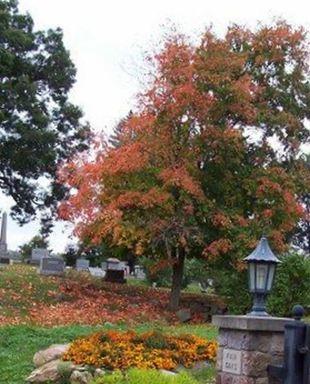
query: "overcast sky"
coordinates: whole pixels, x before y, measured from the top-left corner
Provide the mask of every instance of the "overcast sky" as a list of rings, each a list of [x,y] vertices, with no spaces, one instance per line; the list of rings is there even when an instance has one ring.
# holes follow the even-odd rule
[[[162,26],[171,21],[187,34],[196,35],[204,31],[204,28],[212,23],[216,32],[222,35],[230,22],[255,26],[258,21],[269,22],[275,17],[281,17],[294,24],[303,25],[309,30],[310,20],[310,0],[258,0],[254,1],[236,0],[158,0],[154,1],[138,0],[90,0],[86,1],[76,0],[20,0],[20,10],[32,14],[37,29],[61,27],[64,32],[64,41],[77,68],[77,81],[71,93],[71,100],[82,107],[86,118],[95,130],[109,132],[118,120],[128,112],[133,104],[133,98],[139,87],[137,79],[140,69],[142,56],[162,34]],[[19,245],[31,239],[39,230],[38,224],[32,223],[21,228],[9,218],[8,227],[8,244],[10,249],[17,249]],[[53,251],[62,251],[69,242],[70,229],[58,223],[50,241]],[[9,209],[10,203],[9,199],[1,197],[1,208]]]

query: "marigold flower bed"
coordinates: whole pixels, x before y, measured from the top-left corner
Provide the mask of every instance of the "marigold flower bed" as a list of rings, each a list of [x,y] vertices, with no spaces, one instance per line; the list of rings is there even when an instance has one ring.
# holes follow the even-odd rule
[[[86,337],[78,339],[72,343],[69,349],[62,358],[66,361],[71,361],[77,364],[91,365],[97,367],[102,367],[113,370],[118,369],[124,370],[131,367],[173,370],[179,365],[189,368],[196,362],[200,361],[209,360],[214,361],[216,357],[217,347],[217,343],[213,341],[208,341],[193,335],[170,336],[159,332],[150,332],[139,334],[132,331],[125,332],[111,331],[96,333]]]

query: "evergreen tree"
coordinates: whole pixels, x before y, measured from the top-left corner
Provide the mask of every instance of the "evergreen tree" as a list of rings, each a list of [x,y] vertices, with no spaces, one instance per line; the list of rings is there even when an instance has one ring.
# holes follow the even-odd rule
[[[126,134],[124,131],[125,126],[126,128],[126,123],[130,120],[133,115],[132,111],[129,111],[128,115],[125,118],[121,119],[119,123],[114,127],[113,132],[109,138],[109,143],[112,147],[117,148],[121,146],[125,138]]]
[[[14,199],[15,205],[12,210],[13,217],[24,223],[36,216],[39,211],[46,211],[43,217],[46,227],[50,227],[50,217],[55,211],[56,202],[64,197],[66,189],[57,182],[56,173],[59,165],[78,151],[84,150],[88,147],[89,126],[81,123],[82,113],[79,107],[70,103],[67,96],[75,80],[76,70],[63,43],[63,32],[59,29],[35,32],[33,20],[29,14],[19,14],[17,0],[0,0],[0,190]]]

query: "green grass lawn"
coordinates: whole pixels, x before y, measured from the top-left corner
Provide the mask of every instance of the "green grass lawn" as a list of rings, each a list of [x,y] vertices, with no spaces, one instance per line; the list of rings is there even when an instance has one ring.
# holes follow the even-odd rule
[[[13,315],[17,314],[21,316],[26,315],[34,302],[39,302],[52,303],[55,301],[53,297],[50,293],[58,289],[57,283],[53,278],[40,276],[36,271],[36,267],[15,265],[13,266],[0,267],[0,315]]]
[[[27,326],[8,326],[0,327],[0,384],[21,384],[25,383],[25,379],[34,368],[32,361],[34,353],[55,343],[64,343],[69,342],[79,336],[85,335],[97,330],[116,329],[127,329],[126,324],[116,325],[108,324],[104,326],[84,326],[74,325],[63,327],[46,328]],[[143,324],[135,327],[135,331],[142,332],[152,329],[159,329],[171,334],[189,333],[212,340],[217,337],[217,329],[209,325],[192,325],[164,326],[157,324]],[[214,376],[214,371],[212,367],[208,369],[204,369],[195,373],[196,377],[201,383],[205,383]]]

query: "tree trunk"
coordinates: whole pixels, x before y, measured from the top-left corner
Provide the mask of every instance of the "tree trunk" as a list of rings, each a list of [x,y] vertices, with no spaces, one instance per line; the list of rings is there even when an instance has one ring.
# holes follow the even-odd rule
[[[173,265],[173,267],[172,284],[169,303],[169,308],[171,311],[175,311],[178,309],[179,305],[180,296],[182,283],[183,274],[185,257],[185,252],[184,248],[174,249],[175,255],[175,262]]]

